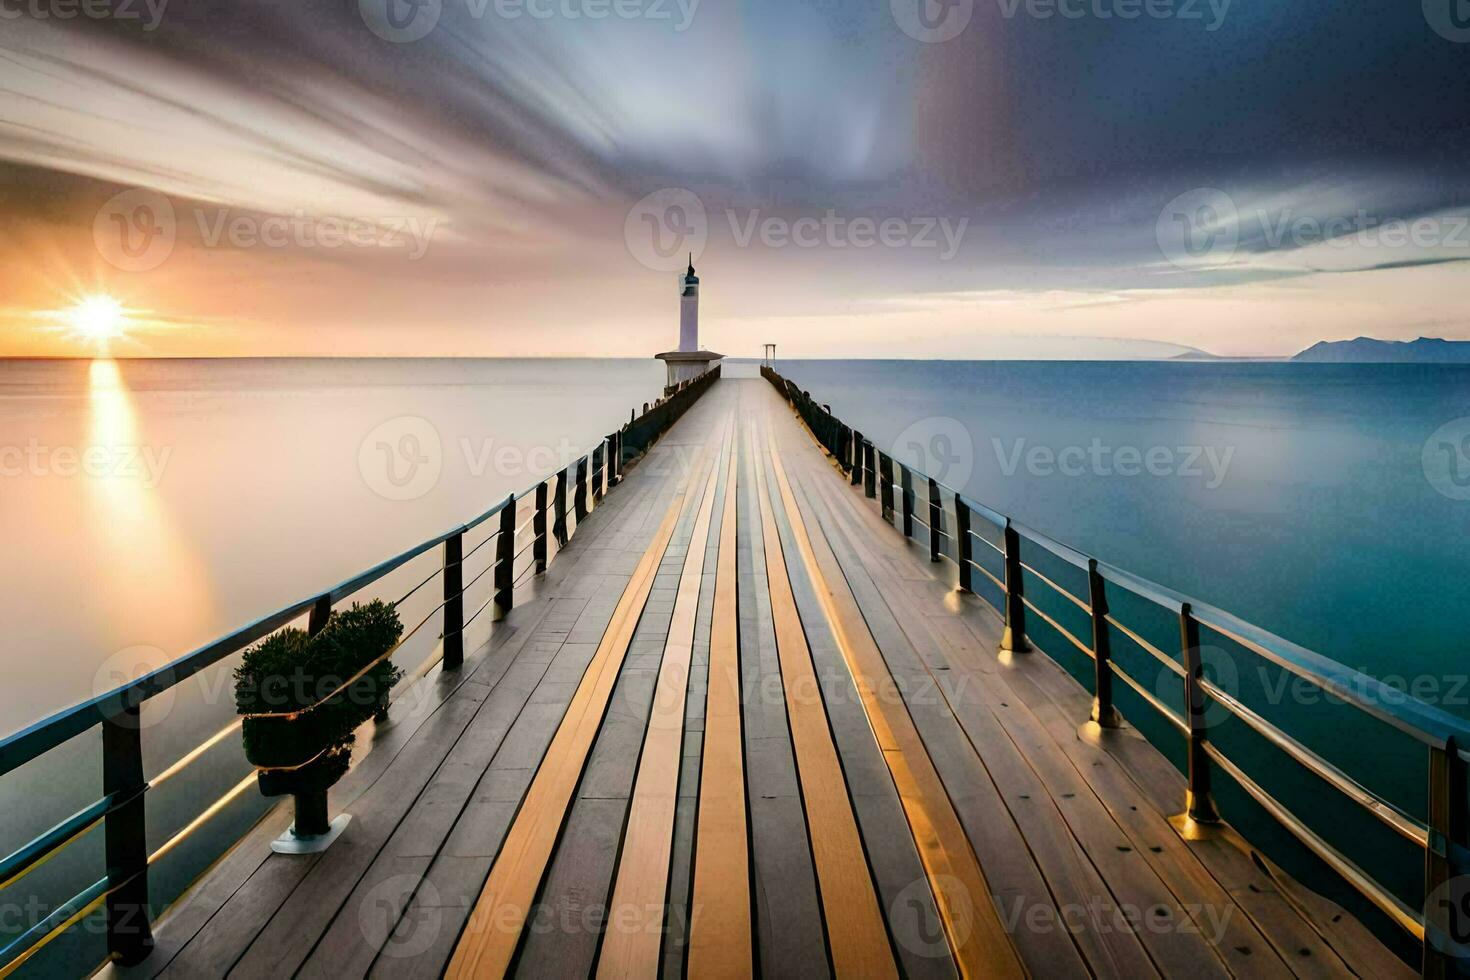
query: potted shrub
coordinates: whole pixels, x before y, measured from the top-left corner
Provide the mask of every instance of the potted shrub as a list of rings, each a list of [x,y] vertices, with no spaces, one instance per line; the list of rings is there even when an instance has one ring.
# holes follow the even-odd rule
[[[384,712],[391,689],[403,674],[386,656],[403,634],[402,624],[393,606],[377,600],[332,614],[322,628],[313,633],[294,628],[284,628],[247,650],[234,674],[236,709],[243,716],[242,733],[246,757],[257,769],[258,783],[263,796],[295,796],[295,823],[274,847],[280,852],[299,853],[324,849],[348,822],[346,814],[333,821],[327,818],[327,792],[347,771],[356,730],[363,722]]]

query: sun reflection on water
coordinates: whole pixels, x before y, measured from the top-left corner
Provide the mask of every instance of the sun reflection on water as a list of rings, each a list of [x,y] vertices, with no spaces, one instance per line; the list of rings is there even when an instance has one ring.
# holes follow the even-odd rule
[[[108,472],[86,476],[86,499],[93,527],[87,539],[95,550],[91,599],[120,621],[149,624],[154,635],[133,637],[131,641],[164,651],[172,658],[203,638],[215,615],[206,571],[198,553],[179,530],[162,494],[170,455],[169,447],[149,445],[139,428],[137,411],[118,361],[98,358],[88,365],[87,452],[106,453],[116,464]],[[140,671],[159,664],[138,664],[129,669]]]

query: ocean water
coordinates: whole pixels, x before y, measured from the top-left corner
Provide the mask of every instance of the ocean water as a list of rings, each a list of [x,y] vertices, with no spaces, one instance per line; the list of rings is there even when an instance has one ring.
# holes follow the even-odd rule
[[[1336,365],[1278,363],[801,361],[779,364],[782,372],[883,448],[972,497],[1077,549],[1215,605],[1343,663],[1377,676],[1466,671],[1466,610],[1470,608],[1470,442],[1470,366]],[[1470,716],[1470,690],[1446,704]]]
[[[476,515],[573,461],[662,391],[663,365],[649,360],[261,360],[0,361],[0,621],[4,623],[5,683],[0,684],[0,736],[112,688],[282,606],[314,594]],[[7,853],[101,796],[100,739],[95,730],[0,779],[0,853]],[[155,775],[232,719],[231,658],[144,706],[145,774]],[[1,894],[0,946],[102,876],[101,832],[95,830]],[[236,738],[227,738],[148,796],[148,843],[155,849],[249,772]],[[265,802],[251,789],[165,857],[150,873],[152,899],[161,904],[175,896],[264,810]],[[41,974],[74,975],[79,964],[101,962],[103,946],[96,915],[64,936],[32,964]],[[438,566],[437,550],[414,561],[362,596],[396,598]],[[431,653],[439,630],[432,628],[397,659],[411,669]],[[490,594],[488,576],[465,602],[469,614]]]

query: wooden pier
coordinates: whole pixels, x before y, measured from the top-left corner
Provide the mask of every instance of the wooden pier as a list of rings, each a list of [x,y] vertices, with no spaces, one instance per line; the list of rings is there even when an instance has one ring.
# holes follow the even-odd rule
[[[601,502],[479,650],[466,650],[461,668],[433,670],[398,699],[368,752],[332,793],[332,809],[354,815],[346,834],[320,855],[275,855],[269,844],[290,822],[289,805],[273,811],[156,924],[153,953],[121,974],[174,977],[401,976],[990,977],[1408,976],[1413,972],[1350,915],[1282,874],[1227,826],[1189,840],[1170,823],[1186,796],[1183,776],[1135,731],[1087,728],[1094,698],[1043,653],[1000,652],[1003,624],[986,603],[955,590],[925,549],[896,533],[860,486],[851,486],[771,384],[727,377],[714,384]]]

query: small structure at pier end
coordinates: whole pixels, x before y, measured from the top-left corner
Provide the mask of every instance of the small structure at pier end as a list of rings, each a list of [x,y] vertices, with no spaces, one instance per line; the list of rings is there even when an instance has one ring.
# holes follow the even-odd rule
[[[660,353],[655,356],[666,363],[667,373],[665,395],[671,394],[679,385],[703,374],[724,355],[700,348],[698,336],[698,299],[699,280],[693,267],[691,253],[687,271],[679,277],[680,298],[680,327],[679,346],[677,350]]]

